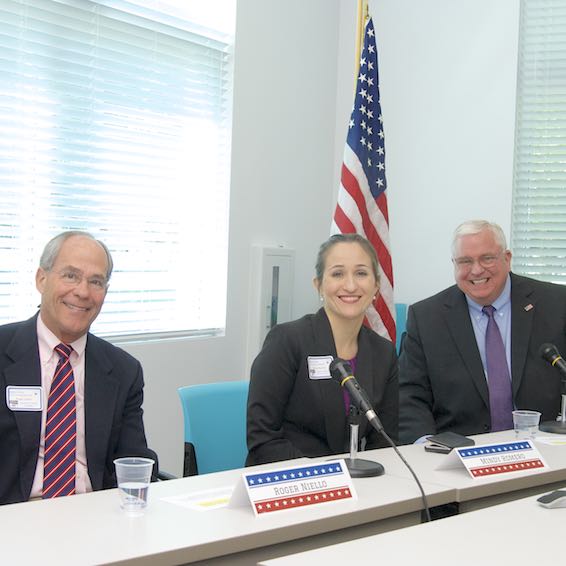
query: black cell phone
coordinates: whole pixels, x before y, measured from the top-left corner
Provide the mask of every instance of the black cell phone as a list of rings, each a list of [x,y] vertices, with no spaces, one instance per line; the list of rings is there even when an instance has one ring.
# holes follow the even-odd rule
[[[460,434],[448,431],[431,436],[427,439],[430,443],[447,447],[451,449],[456,447],[471,446],[475,444],[474,440]]]
[[[430,452],[436,453],[447,454],[451,452],[452,448],[445,446],[437,444],[426,444],[425,447],[425,451]]]

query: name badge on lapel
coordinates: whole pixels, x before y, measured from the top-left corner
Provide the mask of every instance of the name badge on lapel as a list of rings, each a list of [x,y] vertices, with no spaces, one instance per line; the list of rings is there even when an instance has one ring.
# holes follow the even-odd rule
[[[41,386],[7,386],[6,391],[6,400],[8,408],[14,411],[42,411],[43,407],[43,391]]]
[[[325,379],[331,379],[331,375],[330,373],[329,366],[333,359],[333,356],[307,356],[309,378],[314,380]]]

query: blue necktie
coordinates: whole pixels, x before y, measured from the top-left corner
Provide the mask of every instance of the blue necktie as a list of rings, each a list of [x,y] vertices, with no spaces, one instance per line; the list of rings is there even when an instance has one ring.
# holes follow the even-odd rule
[[[60,357],[51,386],[49,395],[45,430],[44,461],[43,498],[51,498],[74,494],[75,490],[76,426],[76,411],[74,377],[73,371],[69,358],[73,348],[61,342],[55,349]]]
[[[507,363],[505,348],[498,326],[494,318],[495,308],[491,305],[483,306],[483,311],[488,317],[485,346],[491,420],[491,431],[507,430],[513,428],[512,412],[513,408],[512,397],[512,388],[509,370]]]

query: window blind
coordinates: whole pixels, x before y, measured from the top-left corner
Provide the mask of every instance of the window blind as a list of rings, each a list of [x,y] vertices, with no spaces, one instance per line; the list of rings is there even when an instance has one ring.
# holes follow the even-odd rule
[[[566,3],[562,0],[521,0],[518,76],[512,231],[513,271],[539,279],[559,283],[566,283]]]
[[[0,324],[29,317],[40,300],[33,281],[42,248],[51,237],[66,229],[85,229],[104,241],[113,253],[115,269],[103,309],[92,330],[105,336],[220,333],[225,325],[232,85],[232,35],[199,25],[172,11],[153,9],[173,2],[60,0],[2,0],[0,6],[0,175]],[[218,9],[212,2],[207,10]]]

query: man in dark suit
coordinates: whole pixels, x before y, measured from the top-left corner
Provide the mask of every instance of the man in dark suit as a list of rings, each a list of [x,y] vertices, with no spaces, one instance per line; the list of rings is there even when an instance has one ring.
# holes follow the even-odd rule
[[[143,376],[139,362],[122,350],[88,332],[104,302],[113,265],[111,256],[105,245],[84,232],[64,232],[50,241],[42,254],[36,276],[36,286],[41,295],[40,312],[27,321],[0,326],[0,388],[3,394],[0,403],[0,504],[19,502],[34,498],[86,492],[116,486],[113,459],[124,456],[156,457],[147,447],[142,418]],[[46,435],[46,426],[52,427],[57,416],[47,418],[52,399],[49,393],[61,366],[68,382],[64,387],[71,395],[60,415],[72,410],[58,429]],[[48,446],[63,429],[70,435],[64,444],[73,448],[68,455],[68,462],[49,474],[44,469],[51,457],[45,457]],[[64,487],[55,486],[47,493],[47,474],[54,479],[63,467],[67,468]],[[68,351],[66,359],[60,354],[61,349]]]
[[[504,234],[498,225],[484,221],[467,221],[455,230],[452,249],[456,285],[411,306],[408,313],[407,332],[400,360],[400,441],[408,444],[427,435],[448,431],[469,435],[512,427],[512,408],[536,410],[542,413],[541,420],[555,420],[560,409],[561,390],[559,372],[539,357],[538,350],[543,342],[554,343],[560,351],[566,352],[566,287],[538,281],[510,273],[511,253],[507,248]],[[501,352],[499,367],[495,365],[491,339],[485,337],[495,331]],[[496,390],[492,389],[499,378],[495,371],[506,376]],[[494,320],[496,325],[487,330]]]

